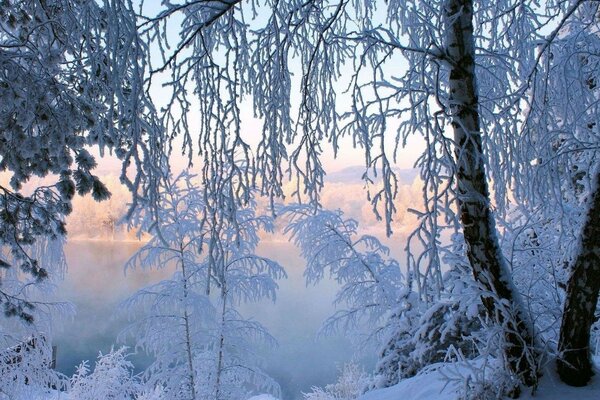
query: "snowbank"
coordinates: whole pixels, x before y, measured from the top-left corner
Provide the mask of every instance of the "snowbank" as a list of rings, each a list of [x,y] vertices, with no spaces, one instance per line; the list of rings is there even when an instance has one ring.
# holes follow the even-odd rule
[[[524,393],[520,398],[524,400],[564,400],[568,399],[581,400],[596,400],[600,399],[600,358],[594,359],[596,367],[595,370],[596,374],[591,381],[586,387],[577,388],[565,385],[560,380],[554,368],[554,362],[551,363],[551,367],[547,368],[539,388],[535,395],[531,395],[531,393]]]
[[[457,373],[467,375],[470,368],[456,364],[445,364],[435,369],[402,381],[393,387],[371,391],[361,396],[358,400],[397,400],[401,399],[420,400],[459,400],[462,387],[461,382],[449,379],[447,377],[457,376]],[[600,357],[596,361],[596,374],[588,386],[580,388],[571,387],[564,384],[560,381],[555,371],[554,362],[549,363],[545,371],[539,387],[533,396],[527,389],[521,395],[520,400],[563,400],[567,399],[586,400],[600,400]]]
[[[458,382],[450,382],[442,375],[444,367],[442,367],[438,370],[430,371],[402,381],[398,384],[392,387],[372,391],[365,394],[358,399],[360,400],[396,400],[400,399],[421,400],[458,400]]]

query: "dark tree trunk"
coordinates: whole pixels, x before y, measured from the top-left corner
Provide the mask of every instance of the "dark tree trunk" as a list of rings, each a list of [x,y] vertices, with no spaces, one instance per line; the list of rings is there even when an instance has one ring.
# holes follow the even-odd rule
[[[490,296],[484,296],[483,301],[489,316],[504,328],[505,354],[509,369],[520,377],[523,383],[530,386],[535,384],[538,379],[532,350],[533,340],[531,329],[523,315],[517,293],[513,289],[511,276],[499,246],[486,178],[479,115],[476,77],[475,72],[472,4],[473,0],[447,0],[446,5],[446,21],[447,54],[450,64],[449,91],[450,110],[452,114],[452,126],[454,131],[458,204],[467,249],[467,253],[475,280],[489,293],[494,293],[505,305],[501,305]]]
[[[560,356],[557,362],[558,372],[562,380],[569,385],[578,386],[585,386],[593,374],[589,344],[591,327],[594,321],[600,287],[600,171],[596,176],[596,185],[582,232],[580,249],[574,264],[572,274],[568,283],[558,348]]]

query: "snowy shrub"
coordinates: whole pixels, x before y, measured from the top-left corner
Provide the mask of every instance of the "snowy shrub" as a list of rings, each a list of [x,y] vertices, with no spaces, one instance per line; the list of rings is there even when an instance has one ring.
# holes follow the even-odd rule
[[[315,387],[312,388],[312,392],[303,394],[305,400],[353,400],[358,398],[363,392],[368,382],[368,377],[362,369],[356,363],[346,363],[340,371],[340,375],[336,383],[327,385],[323,388]]]
[[[140,387],[138,380],[133,374],[133,364],[127,360],[126,347],[115,350],[111,349],[110,353],[104,354],[100,353],[96,362],[95,369],[91,371],[87,361],[82,362],[78,367],[71,379],[70,390],[68,391],[70,398],[81,400],[130,400],[134,398],[139,391]]]
[[[31,337],[9,348],[0,350],[0,399],[17,400],[28,400],[40,393],[47,391],[52,388],[59,389],[64,387],[66,383],[65,377],[52,369],[52,349],[48,342],[42,335]]]
[[[461,359],[452,364],[441,364],[435,367],[438,373],[449,383],[454,383],[458,390],[458,400],[499,400],[506,399],[506,396],[513,398],[520,393],[519,381],[514,375],[503,369],[501,361],[492,357],[479,357],[478,359],[472,360]]]
[[[136,398],[136,400],[167,400],[168,398],[163,388],[157,386],[157,387],[150,389],[146,390],[139,394]]]
[[[390,334],[382,348],[371,388],[379,388],[393,386],[403,379],[414,376],[421,370],[429,365],[451,359],[458,355],[462,357],[473,358],[478,355],[478,350],[470,336],[482,328],[481,317],[483,312],[480,300],[468,283],[464,269],[458,266],[446,273],[445,280],[446,291],[443,298],[434,303],[426,304],[414,292],[406,297],[402,305],[388,320]]]

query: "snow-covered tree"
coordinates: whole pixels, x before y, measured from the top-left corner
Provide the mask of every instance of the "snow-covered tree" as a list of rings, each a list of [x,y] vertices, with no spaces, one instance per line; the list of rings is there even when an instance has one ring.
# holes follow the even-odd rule
[[[191,1],[167,4],[163,11],[143,17],[142,30],[162,55],[151,75],[167,74],[172,95],[167,107],[166,125],[183,138],[185,151],[191,151],[197,133],[198,151],[204,156],[206,180],[221,163],[240,156],[255,168],[245,170],[251,175],[236,173],[237,194],[243,199],[254,181],[270,197],[281,196],[284,173],[282,162],[287,161],[287,171],[297,186],[296,195],[318,204],[324,173],[321,163],[324,142],[331,142],[336,153],[344,137],[351,137],[355,146],[364,148],[366,172],[364,176],[375,212],[389,224],[394,215],[397,180],[392,167],[396,154],[412,134],[420,134],[427,146],[417,162],[424,182],[423,203],[416,212],[422,223],[412,239],[421,242],[423,250],[409,242],[409,276],[418,280],[425,297],[441,292],[441,254],[450,248],[440,240],[445,229],[463,234],[471,272],[481,291],[486,311],[504,331],[503,353],[507,368],[529,386],[537,381],[539,355],[535,327],[515,286],[500,241],[497,220],[505,217],[522,158],[515,156],[525,122],[524,108],[538,105],[531,101],[532,78],[560,29],[586,1],[536,3],[506,0],[499,3],[470,0],[418,1],[264,1],[217,0],[208,2]],[[253,154],[242,133],[240,111],[244,94],[252,97],[255,114],[264,121],[261,139]],[[197,102],[201,113],[200,130],[193,132],[185,116]],[[168,48],[172,36],[161,33],[183,20],[178,41]],[[190,85],[197,98],[188,97]],[[374,174],[382,177],[380,184],[375,183]],[[489,191],[493,181],[494,203]],[[298,89],[298,101],[290,94]],[[299,70],[299,82],[292,77]]]
[[[453,245],[442,239],[444,230],[463,235],[465,254],[488,316],[503,330],[502,354],[506,369],[529,386],[537,381],[540,348],[535,326],[513,278],[496,226],[511,210],[512,193],[536,201],[532,192],[520,192],[532,176],[518,173],[537,158],[517,151],[530,122],[543,120],[529,117],[545,107],[562,130],[564,121],[595,119],[596,96],[579,96],[582,111],[574,120],[544,103],[537,89],[537,74],[544,65],[569,65],[552,62],[552,48],[561,44],[559,32],[582,14],[591,16],[571,38],[597,35],[597,3],[578,0],[544,2],[460,0],[405,1],[399,0],[291,0],[186,0],[165,2],[159,9],[147,2],[105,2],[100,7],[91,1],[75,2],[74,10],[93,10],[92,35],[81,34],[86,45],[58,53],[64,65],[85,70],[93,91],[93,114],[99,121],[74,131],[91,132],[89,143],[112,147],[124,163],[122,178],[134,192],[133,205],[143,202],[153,208],[156,222],[159,211],[158,181],[166,168],[176,137],[191,160],[195,151],[199,154],[209,226],[207,289],[220,267],[214,264],[223,255],[216,240],[225,220],[239,230],[236,212],[250,202],[255,189],[270,197],[271,204],[282,195],[286,175],[296,186],[294,196],[318,206],[324,175],[322,156],[326,142],[338,153],[345,138],[364,151],[365,181],[374,211],[391,229],[398,183],[393,166],[411,135],[419,135],[426,145],[416,163],[424,183],[422,204],[413,210],[421,222],[408,244],[408,288],[415,284],[420,298],[435,300],[443,292],[442,257]],[[59,209],[74,193],[70,160],[55,172],[61,175],[61,197],[50,191],[40,209],[27,211],[12,205],[5,223],[13,227],[16,220],[40,225],[30,235],[51,234],[62,230],[54,211],[39,223],[39,211]],[[583,301],[567,302],[566,320],[580,313],[571,304],[587,305],[584,319],[588,322],[598,293],[594,279],[578,279],[574,273],[567,298],[576,298],[591,286]],[[100,186],[90,173],[92,161],[78,146],[67,151],[83,155],[73,176],[84,192]],[[256,145],[246,134],[241,111],[247,99],[264,125]],[[43,15],[49,2],[8,1],[9,8]],[[595,241],[584,239],[573,259],[592,266]],[[28,48],[7,33],[2,55]],[[147,95],[161,84],[160,121]],[[28,173],[18,169],[28,164],[20,159],[4,168],[14,172],[18,183]],[[594,209],[584,224],[585,237],[594,239]],[[549,99],[567,104],[571,97],[549,92]],[[18,236],[8,234],[3,240],[18,251]],[[21,118],[6,117],[20,126],[30,122],[26,111]],[[554,142],[553,130],[545,130],[538,136]],[[20,204],[19,198],[5,193],[5,203]],[[577,340],[589,340],[587,322]],[[52,28],[43,28],[41,39],[55,34]],[[573,60],[578,46],[559,60]],[[573,349],[574,342],[568,339],[561,349]],[[68,0],[56,0],[51,4],[59,8]],[[588,54],[588,65],[594,65],[594,52]],[[6,17],[3,24],[10,26],[16,18]],[[73,35],[85,32],[73,25]],[[191,121],[193,111],[198,111],[198,120]],[[36,273],[35,264],[23,267]]]
[[[600,261],[597,256],[600,246],[598,211],[600,207],[600,164],[598,160],[599,139],[598,122],[600,92],[597,87],[599,76],[600,27],[598,17],[598,5],[592,2],[575,2],[569,10],[570,18],[562,20],[550,42],[543,44],[545,50],[539,54],[539,63],[531,90],[532,104],[529,111],[525,134],[520,149],[522,174],[526,177],[516,185],[518,197],[526,217],[532,222],[527,229],[539,237],[539,242],[555,250],[546,253],[546,265],[557,266],[551,274],[562,278],[558,283],[566,293],[564,307],[555,319],[562,320],[558,342],[558,368],[562,379],[569,384],[580,386],[587,383],[592,373],[590,354],[591,327],[597,319],[596,313],[600,286]]]
[[[0,256],[0,267],[13,266],[36,278],[43,279],[48,273],[26,249],[42,236],[53,240],[64,235],[66,231],[64,217],[71,212],[71,202],[75,194],[91,193],[95,200],[105,200],[110,194],[103,183],[92,173],[97,163],[88,146],[96,146],[102,155],[107,148],[124,161],[122,179],[133,190],[142,185],[152,168],[141,169],[141,164],[153,159],[148,149],[152,144],[140,140],[142,134],[153,131],[152,106],[148,101],[141,84],[146,63],[142,50],[143,45],[136,33],[136,26],[123,24],[114,29],[119,19],[124,20],[127,12],[120,2],[104,2],[102,6],[93,0],[2,0],[0,11],[0,171],[8,173],[9,185],[0,184],[0,245],[11,252],[11,260]],[[48,177],[49,184],[26,191],[22,186],[32,177]],[[128,177],[129,165],[137,167],[138,177],[132,181]],[[117,54],[126,55],[118,59]]]
[[[8,395],[8,399],[23,400],[31,398],[52,388],[62,388],[67,384],[66,377],[54,370],[52,365],[53,357],[52,342],[57,321],[73,313],[72,305],[53,300],[56,282],[62,279],[66,266],[62,245],[59,240],[53,241],[42,238],[24,249],[33,257],[40,260],[40,267],[49,272],[49,278],[41,280],[21,271],[17,268],[1,268],[0,273],[1,290],[0,294],[4,308],[0,318],[0,399]],[[11,261],[11,254],[6,252],[1,255]]]
[[[49,392],[51,389],[64,388],[68,383],[67,378],[53,370],[52,362],[53,352],[51,344],[42,333],[24,338],[11,347],[0,350],[0,400],[25,400],[35,398]],[[3,340],[3,344],[7,342]]]
[[[508,195],[506,188],[512,134],[520,127],[520,101],[524,98],[527,82],[520,77],[532,70],[535,60],[535,43],[543,37],[541,30],[553,17],[563,18],[562,9],[552,3],[542,8],[507,0],[498,5],[474,1],[365,2],[353,1],[224,1],[170,3],[156,14],[145,16],[141,28],[152,45],[162,52],[151,75],[167,74],[172,95],[166,106],[165,125],[183,138],[184,149],[191,151],[195,140],[205,163],[204,178],[209,182],[222,164],[239,156],[255,168],[234,172],[238,198],[247,196],[249,182],[256,182],[262,192],[276,198],[282,194],[283,162],[287,160],[288,172],[297,185],[296,196],[318,203],[324,172],[321,163],[322,144],[330,140],[336,152],[344,135],[365,150],[366,180],[375,212],[385,218],[389,233],[398,182],[392,168],[394,153],[415,131],[425,139],[427,148],[418,162],[425,185],[421,228],[426,241],[424,256],[409,257],[414,275],[440,280],[441,270],[439,237],[443,228],[462,229],[472,273],[484,292],[486,310],[505,330],[506,366],[530,385],[536,380],[533,327],[527,319],[500,248],[488,185],[489,173],[496,181],[496,198],[501,214]],[[262,135],[254,156],[241,131],[240,106],[245,94],[252,95],[255,114],[264,120]],[[193,138],[187,116],[197,102],[201,114],[197,140]],[[172,36],[161,33],[183,20],[178,43],[168,48]],[[293,111],[292,89],[299,89],[298,107]],[[293,82],[293,69],[300,69],[300,82]],[[382,176],[381,185],[374,184],[374,174]],[[345,88],[350,101],[339,101]],[[193,101],[188,95],[190,85],[197,96]],[[403,63],[409,67],[404,72],[396,67]]]
[[[175,268],[172,278],[143,289],[126,301],[125,305],[134,319],[132,324],[123,334],[133,336],[137,346],[152,355],[155,359],[145,373],[145,378],[150,388],[160,387],[170,399],[238,399],[258,388],[278,393],[279,387],[259,369],[252,352],[253,342],[275,343],[273,339],[260,323],[245,318],[235,309],[241,302],[254,301],[265,298],[274,299],[277,287],[276,280],[285,276],[283,268],[273,261],[255,254],[260,230],[272,230],[272,218],[256,215],[255,204],[235,211],[235,221],[212,213],[221,211],[208,205],[201,189],[193,181],[193,175],[184,173],[167,183],[161,197],[157,224],[151,215],[145,215],[140,226],[154,236],[129,262],[128,268]]]

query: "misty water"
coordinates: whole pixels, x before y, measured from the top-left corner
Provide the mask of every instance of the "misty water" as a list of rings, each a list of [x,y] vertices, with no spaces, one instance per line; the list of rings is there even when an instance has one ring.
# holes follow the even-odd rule
[[[303,264],[297,250],[289,243],[269,242],[259,248],[260,253],[276,260],[286,268],[288,279],[280,281],[280,288],[276,303],[268,301],[244,306],[241,310],[245,316],[254,318],[264,324],[280,343],[277,348],[262,349],[263,369],[281,384],[284,400],[302,399],[301,393],[310,391],[311,386],[322,386],[335,380],[338,368],[344,363],[356,357],[355,350],[349,341],[341,336],[320,337],[316,334],[324,319],[334,311],[332,303],[337,287],[333,281],[326,280],[315,286],[306,287],[303,276]],[[101,241],[71,241],[65,246],[69,270],[64,281],[58,289],[61,299],[72,302],[77,308],[77,314],[71,319],[64,321],[57,334],[56,342],[58,346],[57,367],[61,372],[70,375],[82,360],[95,360],[99,351],[106,352],[114,345],[120,345],[115,339],[128,321],[118,312],[119,304],[138,289],[166,278],[171,274],[168,270],[156,271],[135,270],[124,273],[124,266],[128,259],[142,245],[137,242]],[[143,369],[149,359],[140,353],[132,357],[137,370]],[[358,361],[368,369],[372,366],[373,358],[362,356]]]

